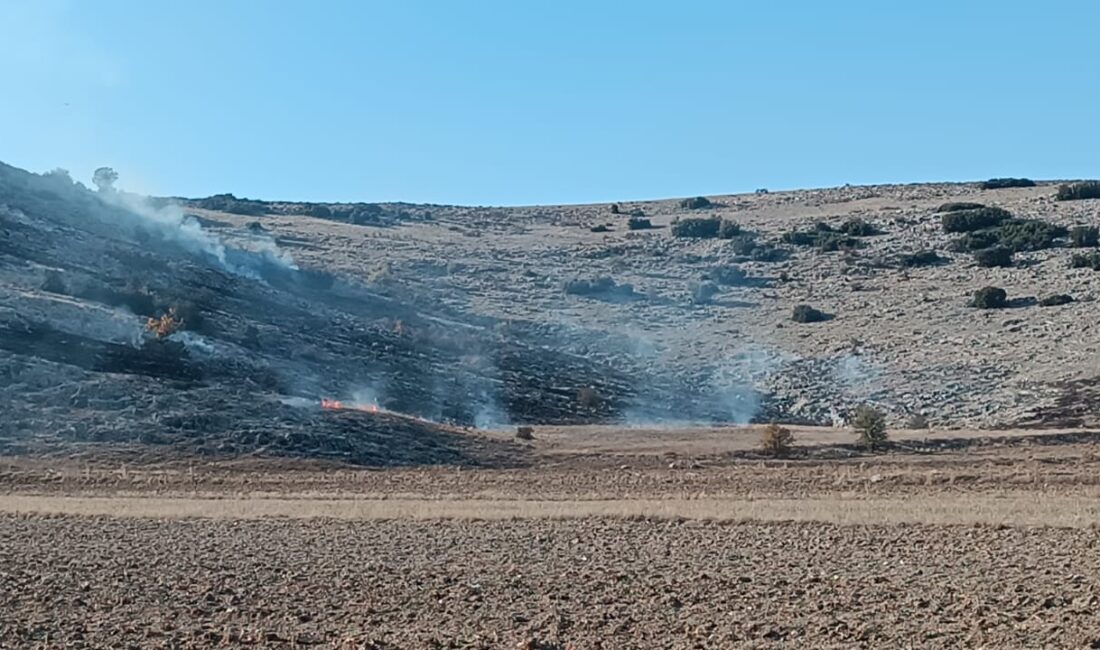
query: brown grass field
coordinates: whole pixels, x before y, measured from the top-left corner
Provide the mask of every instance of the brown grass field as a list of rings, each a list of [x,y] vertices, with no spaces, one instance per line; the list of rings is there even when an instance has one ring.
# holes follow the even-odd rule
[[[473,470],[455,467],[371,470],[326,463],[259,458],[229,459],[166,458],[142,463],[95,456],[0,459],[0,648],[108,647],[599,648],[1100,647],[1100,452],[1088,431],[894,432],[895,448],[872,456],[851,450],[851,432],[799,429],[799,454],[786,461],[753,456],[760,431],[750,428],[642,430],[537,427],[529,467]]]

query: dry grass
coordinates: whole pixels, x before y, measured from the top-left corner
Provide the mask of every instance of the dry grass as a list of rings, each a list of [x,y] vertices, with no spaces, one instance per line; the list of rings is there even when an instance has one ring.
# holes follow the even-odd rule
[[[944,495],[934,499],[920,497],[910,498],[699,499],[577,500],[548,501],[483,499],[342,499],[234,498],[214,499],[142,497],[66,497],[11,495],[0,497],[0,512],[166,519],[191,518],[235,519],[289,518],[296,519],[325,518],[348,520],[443,520],[575,519],[595,517],[688,519],[726,521],[787,521],[820,522],[845,525],[914,523],[940,525],[965,524],[1084,527],[1100,524],[1100,498],[1054,497],[1031,493],[1017,493],[1000,496]]]

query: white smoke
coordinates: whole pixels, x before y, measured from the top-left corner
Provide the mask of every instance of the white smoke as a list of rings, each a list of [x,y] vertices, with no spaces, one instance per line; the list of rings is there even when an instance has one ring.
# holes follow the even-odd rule
[[[172,242],[192,254],[209,257],[225,270],[236,275],[261,280],[263,267],[273,267],[287,271],[297,271],[298,267],[287,253],[279,249],[272,237],[265,235],[255,236],[250,239],[250,249],[244,249],[227,246],[223,240],[216,235],[205,230],[197,220],[185,214],[179,206],[173,203],[155,204],[146,196],[115,190],[110,184],[102,185],[97,195],[104,203],[123,210],[141,219],[140,225],[152,231],[164,240]]]

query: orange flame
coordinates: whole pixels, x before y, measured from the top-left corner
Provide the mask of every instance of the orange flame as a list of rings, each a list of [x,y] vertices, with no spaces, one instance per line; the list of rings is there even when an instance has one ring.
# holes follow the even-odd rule
[[[328,410],[355,410],[372,413],[378,413],[380,410],[378,405],[374,404],[353,404],[345,405],[342,401],[326,398],[321,398],[321,408]]]

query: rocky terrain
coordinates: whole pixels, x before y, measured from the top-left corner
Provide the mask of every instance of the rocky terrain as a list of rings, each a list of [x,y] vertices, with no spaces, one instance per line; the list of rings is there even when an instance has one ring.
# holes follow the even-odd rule
[[[1070,236],[1062,231],[1049,244],[1018,251],[1009,267],[984,268],[952,243],[960,234],[943,232],[942,203],[975,202],[1067,228],[1098,223],[1099,200],[1056,201],[1056,184],[983,190],[977,183],[855,187],[607,205],[490,208],[400,204],[310,204],[245,200],[226,195],[204,199],[149,199],[106,187],[93,192],[60,172],[37,176],[5,165],[0,172],[0,397],[11,417],[0,424],[0,449],[18,453],[101,443],[175,444],[203,454],[252,452],[326,457],[367,464],[523,462],[516,447],[461,431],[531,424],[617,423],[631,425],[766,421],[835,425],[860,403],[880,406],[895,426],[919,420],[936,427],[1085,426],[1096,422],[1095,380],[1098,355],[1090,323],[1098,271],[1070,266]],[[1004,287],[1009,298],[1001,310],[972,307],[973,291],[988,286]],[[693,219],[723,226],[718,236],[685,237]],[[791,313],[801,304],[819,311],[817,322],[795,322]],[[1038,300],[1059,293],[1073,297],[1067,305],[1041,306]]]

